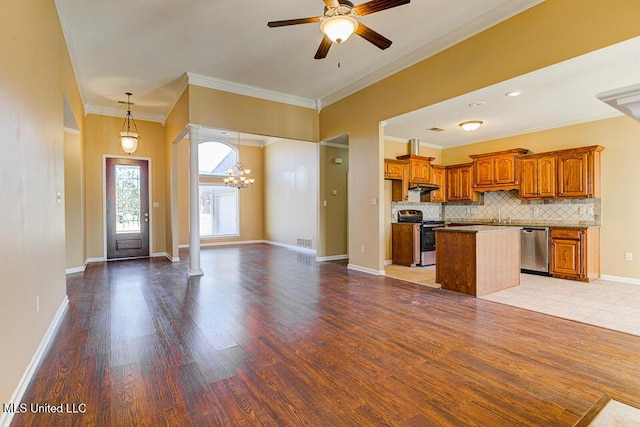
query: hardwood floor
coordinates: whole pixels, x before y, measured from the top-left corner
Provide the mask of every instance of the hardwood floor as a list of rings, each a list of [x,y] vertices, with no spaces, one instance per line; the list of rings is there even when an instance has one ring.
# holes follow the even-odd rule
[[[85,273],[68,276],[69,307],[56,338],[22,402],[26,403],[87,405],[85,413],[27,413],[15,415],[12,426],[76,425],[81,426],[231,426],[280,425],[341,426],[364,425],[433,426],[572,426],[605,393],[640,407],[640,337],[633,336],[446,291],[349,270],[340,262],[316,263],[312,257],[270,245],[259,244],[202,250],[203,278],[187,280],[186,252],[175,265],[163,259],[124,261],[89,265]]]

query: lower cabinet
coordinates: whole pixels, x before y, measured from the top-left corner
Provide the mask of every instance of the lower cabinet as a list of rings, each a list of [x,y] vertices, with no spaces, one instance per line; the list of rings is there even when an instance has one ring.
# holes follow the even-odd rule
[[[594,280],[600,278],[600,232],[599,228],[594,227],[590,228],[551,228],[550,233],[550,244],[551,248],[550,271],[551,275],[555,277],[575,280],[588,281]]]
[[[421,260],[420,243],[421,224],[403,223],[392,223],[392,262],[397,265],[414,266],[420,264]]]

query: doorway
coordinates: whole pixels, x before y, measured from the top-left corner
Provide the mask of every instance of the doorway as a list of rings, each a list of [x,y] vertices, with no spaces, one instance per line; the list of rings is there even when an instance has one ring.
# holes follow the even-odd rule
[[[148,160],[124,158],[106,158],[106,237],[107,259],[149,257],[149,164]]]

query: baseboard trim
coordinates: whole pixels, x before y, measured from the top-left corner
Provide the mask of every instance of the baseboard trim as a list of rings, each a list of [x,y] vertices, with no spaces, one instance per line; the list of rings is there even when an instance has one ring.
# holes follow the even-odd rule
[[[348,259],[348,254],[344,254],[340,255],[337,255],[321,257],[316,257],[316,261],[321,262],[329,261],[340,260]]]
[[[391,260],[385,260],[384,263],[385,267],[387,265],[392,265],[393,263],[393,261]]]
[[[149,256],[154,258],[157,257],[168,257],[168,253],[164,252],[160,252],[156,253],[153,253]]]
[[[298,246],[272,241],[264,241],[264,243],[282,247],[289,249],[293,251],[299,252],[311,255],[316,255],[317,251],[313,249],[300,247]]]
[[[602,275],[601,278],[603,280],[607,280],[617,282],[627,283],[636,285],[640,285],[640,279],[623,277],[619,276],[607,275]]]
[[[11,398],[9,403],[18,406],[21,402],[28,387],[36,372],[38,367],[52,342],[63,317],[68,308],[69,302],[68,296],[66,294],[45,334],[42,339],[31,361],[28,366]],[[0,427],[9,427],[14,416],[14,412],[4,412],[0,414]]]
[[[105,262],[106,260],[105,258],[101,257],[98,257],[94,258],[87,258],[85,264],[94,263]]]
[[[85,271],[86,269],[86,262],[85,265],[78,267],[74,267],[66,269],[66,275],[77,273],[81,273]]]
[[[385,270],[376,270],[369,268],[353,264],[348,264],[347,268],[350,269],[357,271],[366,273],[379,276],[385,276]]]

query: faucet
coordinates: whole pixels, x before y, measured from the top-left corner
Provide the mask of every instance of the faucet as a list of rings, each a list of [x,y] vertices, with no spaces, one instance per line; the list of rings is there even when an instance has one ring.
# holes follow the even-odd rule
[[[500,223],[502,222],[502,218],[501,209],[496,207],[494,212],[497,211],[497,220],[494,216],[493,222],[496,223]]]

